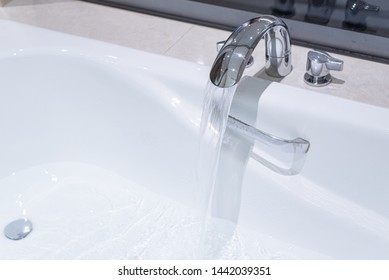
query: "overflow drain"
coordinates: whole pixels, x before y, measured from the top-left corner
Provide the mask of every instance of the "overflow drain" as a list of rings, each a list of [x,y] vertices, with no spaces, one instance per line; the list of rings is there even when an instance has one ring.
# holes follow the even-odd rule
[[[32,223],[27,219],[19,219],[10,223],[5,227],[4,232],[5,236],[9,239],[14,240],[20,240],[26,237],[32,230]]]

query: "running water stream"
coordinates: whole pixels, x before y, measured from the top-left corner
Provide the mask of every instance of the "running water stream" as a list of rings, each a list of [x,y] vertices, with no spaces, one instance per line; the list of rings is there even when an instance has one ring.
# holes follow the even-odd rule
[[[220,153],[224,134],[226,130],[229,113],[231,105],[236,88],[236,86],[228,88],[220,88],[215,86],[209,81],[206,87],[200,129],[200,138],[199,153],[197,173],[198,188],[197,195],[197,200],[201,214],[202,224],[199,254],[203,257],[213,255],[218,252],[209,252],[208,244],[210,240],[207,241],[208,237],[213,229],[209,227],[209,221],[212,217],[211,216],[212,202],[219,162]]]
[[[199,204],[204,212],[204,214],[208,214],[213,188],[215,183],[219,158],[223,137],[226,129],[229,112],[235,91],[235,87],[227,88],[218,88],[210,82],[207,85],[205,94],[200,129],[200,141],[198,167],[198,180],[200,189],[198,198]]]

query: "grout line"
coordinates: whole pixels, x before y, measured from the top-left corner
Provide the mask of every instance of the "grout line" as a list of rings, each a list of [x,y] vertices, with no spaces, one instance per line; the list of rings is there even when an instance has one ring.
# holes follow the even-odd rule
[[[163,54],[165,55],[175,46],[181,41],[183,37],[187,35],[194,27],[194,25],[191,25],[186,32],[179,37],[172,45],[165,50]]]

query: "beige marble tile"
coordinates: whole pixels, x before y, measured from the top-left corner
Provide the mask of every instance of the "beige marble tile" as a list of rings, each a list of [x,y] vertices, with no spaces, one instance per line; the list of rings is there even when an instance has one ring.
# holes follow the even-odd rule
[[[199,64],[206,65],[212,65],[217,53],[216,50],[216,42],[226,40],[230,33],[226,31],[195,25],[175,44],[165,53],[166,55],[194,62]]]
[[[0,0],[0,7],[3,6],[4,6],[10,3],[12,0]]]
[[[59,1],[49,2],[31,5],[27,4],[23,5],[15,0],[2,9],[7,18],[21,22],[82,36],[110,42],[121,45],[156,53],[164,53],[186,33],[192,26],[191,24],[179,23],[175,21],[132,12],[120,9],[108,7],[81,1]]]
[[[0,0],[0,2],[1,2],[5,3],[3,4],[9,7],[12,6],[28,6],[35,5],[52,3],[65,2],[71,2],[75,0]]]

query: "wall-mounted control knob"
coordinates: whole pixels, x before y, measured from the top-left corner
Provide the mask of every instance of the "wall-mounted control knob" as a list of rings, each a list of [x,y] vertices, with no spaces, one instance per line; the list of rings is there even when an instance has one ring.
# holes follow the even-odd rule
[[[316,50],[314,51],[310,51],[308,52],[306,68],[306,72],[304,76],[304,81],[309,85],[318,87],[328,85],[332,80],[331,73],[330,75],[330,70],[338,71],[342,71],[344,62],[341,60],[334,58],[325,52]]]

